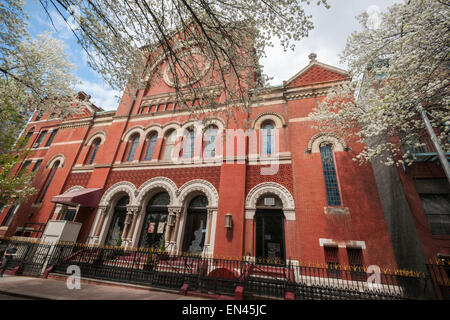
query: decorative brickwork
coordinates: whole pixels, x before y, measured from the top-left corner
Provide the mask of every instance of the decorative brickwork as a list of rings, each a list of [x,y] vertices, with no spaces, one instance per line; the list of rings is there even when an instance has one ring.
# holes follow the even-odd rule
[[[276,175],[261,175],[260,172],[261,167],[268,167],[266,166],[247,166],[247,175],[246,196],[252,188],[257,185],[264,182],[275,182],[285,187],[292,194],[294,193],[292,173],[292,165],[288,164],[280,164],[278,172]]]
[[[91,174],[90,172],[85,172],[83,173],[73,173],[69,175],[66,183],[64,186],[63,190],[67,190],[73,186],[81,186],[86,187],[88,184]]]
[[[314,65],[308,70],[298,78],[293,81],[290,86],[293,87],[303,86],[320,83],[325,82],[343,80],[345,80],[347,77],[343,75],[326,69],[316,65]]]
[[[128,181],[133,183],[138,188],[146,181],[154,177],[166,177],[175,182],[178,188],[187,182],[196,179],[202,179],[212,183],[217,190],[219,188],[220,176],[220,166],[215,166],[213,167],[192,167],[186,168],[164,169],[136,170],[113,171],[110,176],[104,190],[106,190],[114,184],[121,181]]]

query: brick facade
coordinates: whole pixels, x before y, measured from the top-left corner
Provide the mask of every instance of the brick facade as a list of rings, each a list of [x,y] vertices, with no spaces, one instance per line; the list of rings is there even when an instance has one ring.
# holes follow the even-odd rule
[[[31,120],[25,132],[33,131],[33,137],[29,143],[31,148],[37,136],[44,129],[59,130],[50,147],[33,148],[31,171],[36,160],[43,160],[33,183],[39,191],[45,186],[53,162],[61,161],[41,203],[35,196],[20,206],[10,224],[1,228],[0,233],[11,236],[26,222],[45,222],[58,218],[51,198],[75,187],[88,188],[102,188],[103,196],[97,208],[79,208],[75,220],[83,225],[77,241],[104,244],[119,198],[129,195],[128,212],[124,234],[124,245],[138,246],[145,224],[146,206],[157,192],[168,192],[170,199],[167,211],[176,216],[175,225],[167,227],[164,235],[168,249],[180,252],[187,233],[188,208],[191,200],[198,195],[205,195],[209,202],[204,211],[207,218],[204,228],[204,253],[238,257],[255,255],[261,234],[257,229],[257,219],[265,212],[276,212],[271,206],[261,207],[262,198],[275,198],[277,210],[282,213],[282,245],[284,258],[304,262],[325,263],[325,246],[337,247],[337,261],[348,265],[348,249],[361,249],[364,263],[393,267],[397,265],[371,165],[360,166],[352,160],[361,146],[348,144],[330,136],[322,139],[333,143],[333,156],[342,206],[328,206],[321,155],[317,150],[316,132],[307,116],[332,86],[348,79],[345,71],[320,63],[313,59],[310,64],[281,86],[265,89],[251,107],[251,113],[241,112],[241,120],[252,124],[257,133],[255,146],[246,137],[241,161],[227,158],[225,151],[217,150],[215,160],[202,159],[202,139],[196,136],[193,163],[172,163],[163,159],[169,129],[187,127],[191,120],[188,112],[181,110],[170,110],[170,96],[174,89],[162,82],[159,87],[139,91],[135,101],[125,93],[116,111],[103,111],[93,106],[87,109],[86,114],[70,120],[50,119],[45,114],[40,121]],[[276,129],[279,160],[275,174],[262,174],[263,170],[276,162],[264,163],[260,156],[262,147],[260,126],[270,120]],[[158,134],[151,160],[143,160],[148,144],[146,137],[152,131]],[[234,126],[223,127],[226,119],[211,114],[219,133]],[[133,134],[139,135],[133,159],[128,162]],[[88,164],[97,136],[100,142],[92,164]],[[233,228],[224,228],[226,214],[232,214]],[[434,256],[437,250],[449,250],[430,246],[426,256]],[[267,246],[274,234],[267,234],[265,240]],[[0,216],[1,222],[7,214],[7,207]],[[410,199],[411,203],[417,203],[417,199]]]

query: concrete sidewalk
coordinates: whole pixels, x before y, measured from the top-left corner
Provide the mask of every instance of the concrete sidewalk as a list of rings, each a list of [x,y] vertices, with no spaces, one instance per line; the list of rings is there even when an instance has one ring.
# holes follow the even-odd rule
[[[4,275],[0,280],[0,294],[36,299],[59,300],[208,300],[205,298],[180,295],[181,294],[153,290],[145,288],[138,288],[93,284],[81,283],[81,289],[68,289],[65,281],[21,276],[14,276]]]

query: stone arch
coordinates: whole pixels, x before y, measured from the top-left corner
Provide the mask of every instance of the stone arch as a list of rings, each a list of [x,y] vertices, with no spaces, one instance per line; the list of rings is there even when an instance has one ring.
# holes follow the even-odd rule
[[[318,133],[311,137],[308,143],[307,149],[304,151],[307,153],[320,153],[320,147],[324,142],[332,144],[334,151],[346,151],[350,150],[346,143],[344,139],[333,133]]]
[[[60,161],[60,167],[64,167],[65,163],[65,155],[61,154],[58,154],[54,156],[47,162],[46,168],[51,168],[54,164],[56,161]]]
[[[101,199],[99,203],[99,207],[100,206],[106,207],[110,205],[112,199],[115,198],[118,193],[126,193],[128,194],[130,198],[129,205],[135,205],[136,203],[135,197],[136,191],[136,187],[130,182],[126,181],[122,181],[115,184],[108,189],[104,194]]]
[[[169,193],[170,199],[170,205],[172,205],[176,202],[177,198],[177,187],[175,183],[171,179],[164,177],[155,177],[148,180],[141,185],[137,190],[136,205],[143,205],[144,200],[149,197],[147,195],[153,190],[164,190]]]
[[[283,186],[277,183],[273,182],[265,182],[257,185],[253,187],[247,195],[245,205],[246,215],[246,219],[253,219],[256,209],[256,204],[259,198],[265,194],[273,194],[277,196],[282,201],[283,207],[283,212],[285,216],[286,220],[295,220],[295,204],[294,199],[291,193]]]
[[[224,121],[221,119],[217,117],[213,117],[215,118],[208,118],[204,120],[204,127],[207,128],[212,126],[216,126],[217,127],[219,132],[224,130],[225,126]]]
[[[103,131],[99,131],[94,133],[86,140],[85,145],[87,145],[88,146],[92,144],[96,138],[100,138],[100,144],[104,144],[104,143],[106,139],[106,133]]]
[[[279,114],[275,112],[264,112],[260,114],[253,120],[253,126],[252,124],[253,129],[257,130],[261,129],[261,124],[267,120],[272,120],[275,125],[277,129],[283,128],[286,124],[286,123],[283,117]]]
[[[181,126],[179,122],[172,121],[164,125],[164,127],[162,129],[162,136],[164,137],[167,133],[169,131],[172,129],[178,130],[182,127]]]
[[[205,180],[201,179],[196,179],[185,183],[179,188],[178,192],[177,205],[181,207],[185,204],[185,201],[189,195],[195,192],[200,192],[204,194],[208,199],[208,208],[217,208],[218,204],[218,193],[215,187],[209,182]]]
[[[66,193],[77,190],[84,189],[85,187],[78,185],[74,186],[73,186],[64,191],[64,193]]]
[[[156,132],[158,137],[161,137],[162,135],[162,127],[158,124],[153,124],[145,128],[144,133],[144,138],[145,138],[151,133]]]
[[[144,128],[141,126],[136,126],[127,130],[125,134],[123,135],[121,140],[124,141],[128,141],[131,136],[135,133],[139,133],[140,137],[140,140],[142,140],[144,136]]]

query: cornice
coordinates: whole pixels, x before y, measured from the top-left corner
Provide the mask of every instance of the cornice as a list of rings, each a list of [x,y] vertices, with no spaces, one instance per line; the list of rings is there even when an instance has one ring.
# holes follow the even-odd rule
[[[91,117],[86,119],[86,118],[78,120],[67,121],[63,122],[60,124],[58,124],[59,129],[77,128],[78,127],[90,126],[94,123],[93,118],[94,117]]]

